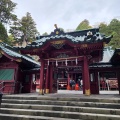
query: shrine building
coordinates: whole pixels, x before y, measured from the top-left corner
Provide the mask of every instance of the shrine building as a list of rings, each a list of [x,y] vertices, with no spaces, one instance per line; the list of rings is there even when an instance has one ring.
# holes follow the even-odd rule
[[[25,47],[12,47],[4,43],[0,43],[1,54],[0,63],[0,73],[1,89],[4,92],[23,93],[38,92],[41,94],[55,93],[59,89],[64,89],[71,90],[70,80],[74,80],[77,84],[79,78],[83,81],[82,85],[83,94],[87,95],[94,94],[99,94],[100,88],[100,82],[99,84],[101,78],[106,78],[103,76],[108,76],[109,71],[112,74],[114,70],[115,75],[113,75],[118,82],[118,89],[120,92],[120,87],[119,83],[120,79],[119,72],[119,67],[115,67],[119,65],[118,58],[120,61],[119,49],[115,51],[108,62],[102,62],[104,54],[104,49],[105,45],[109,43],[112,37],[113,36],[106,36],[99,32],[99,28],[89,29],[80,31],[68,32],[64,32],[56,26],[56,28],[50,35],[42,36],[38,36],[35,41]],[[37,62],[27,55],[37,55],[39,58],[38,62]]]

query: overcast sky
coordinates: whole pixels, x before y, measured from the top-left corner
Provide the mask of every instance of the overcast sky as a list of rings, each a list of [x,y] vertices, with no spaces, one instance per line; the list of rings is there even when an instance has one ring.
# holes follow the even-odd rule
[[[21,17],[25,16],[26,12],[29,12],[37,25],[36,26],[41,35],[42,34],[45,32],[49,33],[53,31],[54,29],[54,24],[58,24],[57,25],[65,30],[70,29],[76,29],[79,23],[85,19],[89,20],[91,26],[101,22],[106,22],[106,23],[110,22],[110,20],[114,18],[119,18],[120,20],[120,0],[11,0],[19,5],[16,6],[15,13],[16,15],[17,13],[18,18],[21,19]]]

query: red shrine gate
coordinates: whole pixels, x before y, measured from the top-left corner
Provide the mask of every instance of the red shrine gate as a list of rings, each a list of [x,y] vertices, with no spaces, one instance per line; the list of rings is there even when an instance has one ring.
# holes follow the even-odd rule
[[[80,31],[65,33],[58,28],[56,26],[56,29],[50,35],[37,37],[37,40],[26,46],[26,48],[21,48],[21,53],[25,54],[38,55],[40,59],[40,61],[39,59],[41,65],[40,70],[40,75],[39,90],[42,95],[44,90],[44,88],[46,93],[52,93],[56,91],[57,87],[57,79],[59,78],[52,77],[54,73],[58,74],[60,69],[61,68],[65,68],[65,69],[70,77],[74,72],[75,71],[70,71],[69,68],[73,69],[74,68],[81,68],[77,72],[78,75],[82,75],[83,83],[83,93],[87,95],[90,95],[91,93],[98,94],[99,92],[99,88],[97,82],[97,73],[95,73],[89,72],[89,64],[102,60],[104,44],[109,42],[111,38],[111,35],[110,37],[106,37],[103,35],[99,33],[99,29],[92,29]],[[90,78],[95,79],[94,81],[96,82],[90,82]],[[65,72],[64,69],[63,72]],[[94,76],[96,77],[91,77]]]

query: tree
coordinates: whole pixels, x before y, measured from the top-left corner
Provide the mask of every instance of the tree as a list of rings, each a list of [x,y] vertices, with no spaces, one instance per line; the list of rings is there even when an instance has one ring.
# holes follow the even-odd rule
[[[25,41],[29,42],[30,40],[30,42],[34,40],[36,35],[37,33],[38,35],[38,32],[36,28],[36,25],[34,21],[31,16],[31,14],[27,12],[25,17],[24,15],[20,20],[14,21],[13,25],[10,27],[10,32],[14,37],[15,40],[18,40],[22,42]]]
[[[89,21],[85,19],[86,20],[84,20],[77,26],[76,30],[82,30],[92,28],[89,24]]]
[[[105,33],[103,34],[108,35],[108,25],[106,23],[102,22],[102,24],[101,22],[99,26],[100,30],[100,33]]]
[[[7,32],[3,24],[1,22],[0,24],[0,39],[2,42],[6,42],[7,44],[8,40],[8,37]]]
[[[109,31],[109,33],[113,35],[113,39],[111,40],[109,45],[110,45],[114,48],[120,48],[120,21],[116,19],[113,19],[110,23],[108,27]]]
[[[109,35],[113,35],[113,37],[109,44],[107,45],[112,46],[113,49],[118,48],[120,48],[120,21],[116,19],[112,19],[110,23],[108,25],[103,23],[100,24],[100,32],[102,33],[106,33],[104,34],[108,36]]]
[[[9,35],[8,38],[8,42],[7,43],[12,46],[13,45],[15,44],[15,41],[13,36],[11,35]]]
[[[49,34],[48,33],[46,32],[41,35],[45,36]]]
[[[15,8],[17,4],[13,2],[10,0],[0,0],[0,22],[3,23],[8,23],[12,20],[18,19],[17,18],[17,16],[16,15],[12,13]]]

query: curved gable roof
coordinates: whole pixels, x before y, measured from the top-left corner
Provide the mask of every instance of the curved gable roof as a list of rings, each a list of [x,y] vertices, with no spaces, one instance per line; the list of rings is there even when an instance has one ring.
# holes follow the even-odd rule
[[[2,52],[13,58],[15,58],[27,60],[27,61],[37,65],[41,65],[40,64],[31,58],[21,54],[14,50],[14,48],[10,46],[9,45],[4,43],[0,43],[0,48]]]

